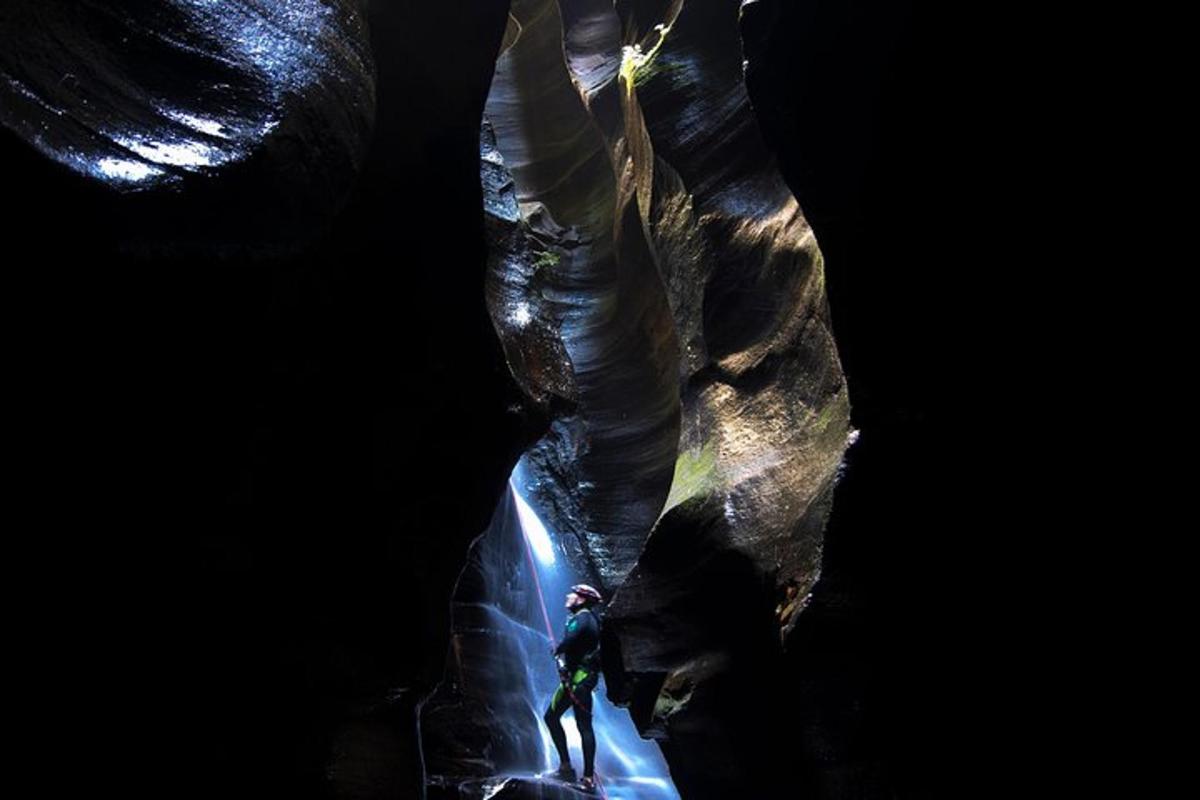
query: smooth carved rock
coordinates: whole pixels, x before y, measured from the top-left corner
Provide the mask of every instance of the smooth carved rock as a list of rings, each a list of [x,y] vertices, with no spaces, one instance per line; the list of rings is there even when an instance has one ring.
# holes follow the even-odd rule
[[[172,223],[194,215],[193,240],[252,239],[288,242],[309,232],[310,225],[330,219],[363,163],[375,113],[374,69],[360,0],[223,0],[142,0],[130,3],[53,0],[10,0],[0,11],[0,123],[46,156],[79,175],[121,193],[174,198]],[[154,199],[144,203],[152,214]]]
[[[533,449],[531,491],[581,574],[615,592],[607,615],[605,665],[610,696],[627,704],[644,734],[660,738],[683,796],[710,796],[748,784],[764,717],[747,710],[746,683],[762,682],[779,655],[780,632],[774,614],[782,584],[792,579],[804,599],[820,575],[822,536],[844,451],[853,440],[848,395],[831,330],[821,255],[815,236],[762,139],[746,92],[738,0],[664,0],[658,3],[516,0],[486,111],[496,133],[495,148],[510,167],[521,218],[564,258],[537,293],[561,332],[577,386],[578,410]]]
[[[613,81],[619,61],[617,21],[609,4],[588,2],[561,5],[553,0],[518,0],[511,5],[506,46],[499,59],[484,114],[495,134],[495,146],[512,176],[518,209],[538,248],[550,255],[538,286],[527,293],[526,305],[550,313],[570,363],[577,412],[562,419],[530,455],[537,484],[522,488],[549,514],[552,527],[562,535],[577,574],[603,587],[615,587],[634,564],[649,527],[656,518],[669,489],[679,432],[678,350],[675,325],[623,164],[614,154],[612,123],[618,110]],[[609,97],[610,124],[598,124],[597,110]],[[564,27],[580,34],[566,55],[563,42]]]
[[[821,256],[815,237],[760,137],[745,90],[737,2],[665,2],[660,23],[649,24],[646,4],[613,6],[600,2],[559,4],[526,0],[513,5],[507,49],[499,62],[487,113],[496,130],[496,149],[511,167],[519,209],[573,256],[569,264],[548,272],[563,282],[581,275],[607,276],[613,268],[656,300],[666,300],[673,332],[664,340],[676,354],[681,423],[669,491],[655,519],[692,495],[719,494],[732,545],[779,578],[796,577],[806,593],[819,572],[820,535],[832,482],[849,437],[849,405],[829,323]],[[598,499],[580,501],[562,528],[583,537],[586,565],[615,588],[634,565],[612,556],[621,531],[596,527]],[[636,417],[606,418],[603,407],[580,400],[587,455],[627,463],[640,442],[597,442],[594,430],[627,428],[669,404],[643,386]],[[611,353],[608,362],[573,364],[577,378],[589,368],[606,369],[611,383],[622,354],[592,319],[624,315],[626,307],[575,294],[576,306],[559,312],[569,353],[576,327],[594,332],[593,346]],[[617,476],[579,464],[550,467],[561,495],[579,493],[566,479],[572,471],[598,493]],[[622,50],[620,43],[640,34],[640,40]]]

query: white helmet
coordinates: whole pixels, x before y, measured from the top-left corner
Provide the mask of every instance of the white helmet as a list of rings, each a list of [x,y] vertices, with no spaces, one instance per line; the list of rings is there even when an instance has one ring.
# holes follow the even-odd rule
[[[570,591],[580,596],[588,599],[594,602],[602,602],[603,599],[600,593],[594,588],[586,584],[577,584],[572,586]]]

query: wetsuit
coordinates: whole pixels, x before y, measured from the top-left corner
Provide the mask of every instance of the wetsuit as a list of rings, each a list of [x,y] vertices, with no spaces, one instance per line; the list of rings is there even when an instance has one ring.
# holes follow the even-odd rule
[[[600,621],[596,613],[587,607],[572,614],[567,620],[563,637],[554,652],[560,664],[560,677],[564,678],[556,690],[544,716],[562,764],[570,764],[565,732],[559,719],[566,710],[574,704],[575,719],[580,734],[584,759],[584,776],[594,776],[595,739],[592,724],[592,691],[599,680],[599,666]],[[570,692],[565,688],[566,681],[570,681]]]

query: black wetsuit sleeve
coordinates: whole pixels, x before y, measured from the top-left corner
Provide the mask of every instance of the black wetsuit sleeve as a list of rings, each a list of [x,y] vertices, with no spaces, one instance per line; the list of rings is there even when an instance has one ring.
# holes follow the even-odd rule
[[[568,619],[564,636],[555,651],[556,654],[566,654],[569,663],[576,664],[585,655],[595,648],[599,641],[599,625],[593,613],[589,612],[581,612]]]

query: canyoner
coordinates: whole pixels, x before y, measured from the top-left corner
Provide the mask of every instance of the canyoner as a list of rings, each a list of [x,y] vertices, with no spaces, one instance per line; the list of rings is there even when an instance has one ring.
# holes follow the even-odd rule
[[[595,761],[596,742],[592,721],[592,693],[600,677],[600,618],[597,608],[603,600],[600,593],[588,584],[576,584],[566,596],[565,606],[571,613],[566,622],[562,639],[551,651],[555,659],[560,681],[543,716],[560,759],[559,768],[545,776],[569,782],[575,782],[575,773],[571,765],[565,732],[560,719],[568,708],[572,708],[581,739],[584,763],[583,773],[577,785],[580,790],[590,792],[596,790]]]

